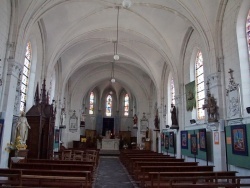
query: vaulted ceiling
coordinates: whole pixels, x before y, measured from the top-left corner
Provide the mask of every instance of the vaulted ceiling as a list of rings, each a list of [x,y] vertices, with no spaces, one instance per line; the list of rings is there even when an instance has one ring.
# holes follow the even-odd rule
[[[178,74],[178,66],[181,66],[182,61],[180,58],[186,34],[191,27],[198,32],[205,45],[213,46],[210,39],[216,35],[216,22],[223,0],[131,0],[132,4],[130,8],[124,8],[122,5],[123,0],[32,0],[25,0],[26,4],[22,2],[23,10],[20,14],[24,13],[28,6],[33,9],[32,18],[40,23],[44,37],[46,53],[45,60],[48,65],[48,72],[52,70],[57,63],[61,62],[62,71],[66,82],[71,79],[78,80],[84,80],[88,77],[97,80],[92,83],[97,86],[105,82],[110,80],[111,72],[111,63],[113,60],[114,50],[114,46],[113,42],[117,40],[117,18],[118,10],[117,6],[119,6],[118,36],[118,46],[117,50],[120,57],[119,61],[115,61],[115,75],[117,82],[122,84],[125,87],[130,87],[126,80],[130,81],[134,80],[141,89],[146,90],[148,85],[143,82],[148,79],[154,84],[156,89],[160,87],[160,82],[163,72],[167,69],[171,70],[174,74]]]

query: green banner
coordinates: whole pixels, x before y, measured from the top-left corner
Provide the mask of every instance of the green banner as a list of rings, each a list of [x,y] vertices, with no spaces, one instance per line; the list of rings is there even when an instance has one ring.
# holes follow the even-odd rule
[[[195,109],[196,107],[196,96],[195,85],[195,81],[193,81],[185,85],[186,97],[186,107],[187,111],[192,111],[194,107]]]

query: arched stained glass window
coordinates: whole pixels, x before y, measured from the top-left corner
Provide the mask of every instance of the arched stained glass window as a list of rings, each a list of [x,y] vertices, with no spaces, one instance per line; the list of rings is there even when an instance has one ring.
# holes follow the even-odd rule
[[[246,31],[247,39],[248,49],[249,61],[250,59],[250,10],[249,10],[246,23]]]
[[[26,112],[25,111],[26,103],[28,88],[30,72],[31,62],[31,44],[32,43],[28,42],[26,48],[26,50],[24,64],[22,78],[21,90],[21,94],[20,111]]]
[[[196,83],[197,101],[197,118],[200,119],[204,119],[205,117],[205,113],[202,107],[204,103],[205,96],[204,83],[204,74],[203,63],[203,59],[201,51],[198,51],[196,58],[195,65]]]
[[[89,114],[94,114],[94,94],[92,91],[90,94],[90,99],[89,110]]]
[[[128,116],[129,114],[129,97],[127,93],[124,98],[124,116]]]
[[[111,95],[108,95],[106,99],[106,116],[111,116],[112,112],[111,114],[112,108],[112,99]]]
[[[173,77],[171,79],[171,104],[174,104],[175,106],[175,89]]]

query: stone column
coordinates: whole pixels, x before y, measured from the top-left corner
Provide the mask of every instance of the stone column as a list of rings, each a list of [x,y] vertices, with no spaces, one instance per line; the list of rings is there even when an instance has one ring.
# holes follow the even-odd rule
[[[225,139],[225,135],[223,127],[224,127],[223,112],[223,101],[221,79],[221,74],[222,73],[219,72],[211,74],[207,77],[209,83],[209,87],[211,95],[216,99],[217,103],[218,110],[218,114],[217,119],[218,117],[218,122],[210,123],[207,124],[207,128],[211,130],[213,141],[212,145],[214,155],[213,154],[213,158],[215,169],[213,169],[217,171],[222,170],[226,170],[226,166],[225,161],[226,161],[225,152],[225,145],[224,143]],[[214,137],[214,131],[218,132],[218,134],[219,142],[215,144],[215,139],[218,139]]]
[[[4,124],[2,138],[1,150],[0,159],[1,159],[0,163],[0,167],[7,167],[8,165],[8,160],[9,154],[5,149],[7,145],[10,141],[12,129],[12,122],[13,116],[16,91],[17,81],[19,77],[19,75],[22,69],[22,66],[13,59],[9,59],[8,62],[8,70],[6,79],[6,83],[4,96],[3,105],[3,113],[4,111],[2,118],[4,118]]]

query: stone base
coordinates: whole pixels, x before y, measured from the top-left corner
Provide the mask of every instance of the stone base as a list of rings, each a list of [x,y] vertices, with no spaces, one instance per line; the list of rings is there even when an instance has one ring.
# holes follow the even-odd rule
[[[105,150],[107,149],[103,150],[102,149],[99,151],[99,155],[102,156],[108,156],[106,155],[111,156],[119,156],[120,155],[120,151],[118,150]]]

